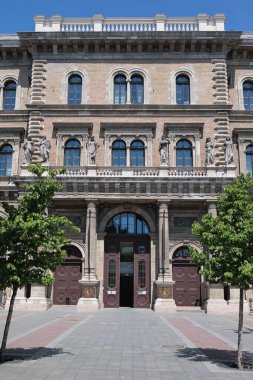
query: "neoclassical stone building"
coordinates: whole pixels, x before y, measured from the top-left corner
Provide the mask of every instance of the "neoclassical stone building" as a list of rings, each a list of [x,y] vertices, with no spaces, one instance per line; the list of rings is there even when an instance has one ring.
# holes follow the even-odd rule
[[[202,307],[209,311],[231,311],[237,304],[237,289],[208,286],[189,257],[189,245],[201,251],[201,247],[191,232],[192,223],[208,211],[215,214],[217,194],[240,172],[253,171],[253,34],[224,30],[225,16],[201,14],[193,18],[170,18],[164,15],[139,19],[114,19],[96,15],[92,18],[66,19],[56,15],[48,19],[42,16],[35,17],[35,32],[22,32],[15,35],[0,35],[0,201],[15,202],[29,176],[27,165],[31,162],[41,162],[47,166],[67,169],[66,174],[57,177],[63,186],[61,193],[55,195],[53,207],[48,212],[68,216],[80,229],[80,233],[68,234],[67,259],[55,272],[55,281],[50,289],[33,284],[19,292],[16,307],[23,309],[45,309],[52,304],[62,305],[71,304],[82,310],[103,307],[151,307],[157,310],[174,310],[181,307]],[[9,295],[7,290],[3,297],[5,302]],[[253,295],[248,291],[247,299]]]

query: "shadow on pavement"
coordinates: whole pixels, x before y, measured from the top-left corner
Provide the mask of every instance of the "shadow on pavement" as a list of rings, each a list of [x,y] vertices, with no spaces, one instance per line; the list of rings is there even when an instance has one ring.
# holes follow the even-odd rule
[[[186,358],[192,361],[210,362],[217,365],[224,367],[237,368],[237,351],[222,350],[216,349],[185,348],[176,350],[176,355],[180,358]],[[243,355],[243,363],[245,364],[245,368],[253,370],[253,353],[244,350]]]
[[[5,362],[14,361],[36,360],[41,358],[50,357],[64,353],[64,354],[68,354],[72,355],[72,354],[65,351],[64,352],[62,348],[55,348],[39,347],[36,347],[32,348],[26,348],[28,349],[20,348],[15,348],[7,349],[5,353],[5,355],[4,362],[0,364],[0,365],[4,363]]]

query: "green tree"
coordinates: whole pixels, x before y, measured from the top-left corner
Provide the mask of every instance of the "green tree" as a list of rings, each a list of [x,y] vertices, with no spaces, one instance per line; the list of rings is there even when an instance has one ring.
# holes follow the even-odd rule
[[[0,362],[4,361],[4,357],[9,329],[15,300],[18,289],[33,283],[44,285],[52,284],[54,277],[49,273],[49,269],[52,273],[64,258],[65,252],[62,248],[67,242],[64,228],[68,228],[79,231],[66,217],[61,217],[48,215],[48,209],[52,203],[52,200],[55,193],[61,191],[61,186],[56,180],[57,171],[48,169],[38,164],[34,165],[29,165],[29,170],[33,175],[30,182],[25,185],[25,192],[23,196],[19,198],[16,205],[12,205],[7,203],[3,203],[3,208],[8,216],[0,222],[0,289],[7,288],[12,288],[12,293],[0,351]]]
[[[253,180],[248,173],[247,175],[241,175],[235,179],[231,185],[225,186],[225,192],[218,197],[217,206],[217,217],[212,216],[210,213],[204,215],[200,223],[194,223],[192,231],[194,235],[198,238],[203,247],[203,252],[199,253],[195,250],[191,248],[191,254],[196,264],[205,268],[201,271],[206,277],[207,281],[212,284],[219,284],[230,285],[240,289],[239,312],[238,335],[238,352],[237,357],[239,370],[243,368],[242,334],[243,328],[243,315],[244,293],[253,283]]]

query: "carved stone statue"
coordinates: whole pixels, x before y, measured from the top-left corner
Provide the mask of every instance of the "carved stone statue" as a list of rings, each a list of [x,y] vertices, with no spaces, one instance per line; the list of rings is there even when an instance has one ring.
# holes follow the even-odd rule
[[[40,151],[41,161],[47,163],[49,160],[49,151],[51,147],[50,142],[45,138],[47,137],[43,137],[43,138],[40,143]]]
[[[227,165],[232,164],[234,160],[233,151],[233,143],[231,137],[228,136],[226,139],[225,143],[224,141],[225,158],[225,164]]]
[[[160,158],[160,164],[167,165],[168,163],[168,143],[169,145],[168,139],[164,136],[163,135],[159,146]]]
[[[94,137],[95,136],[91,136],[87,144],[88,156],[89,160],[89,164],[95,164],[96,162],[96,157],[97,149],[99,148],[99,144],[96,143]]]
[[[23,147],[24,151],[25,161],[24,163],[28,163],[28,164],[32,162],[32,156],[35,149],[34,146],[34,144],[30,137],[27,137],[27,139]]]
[[[206,165],[210,165],[214,164],[214,158],[215,160],[214,153],[214,146],[213,142],[212,142],[210,137],[209,136],[206,140],[205,148],[206,154]]]

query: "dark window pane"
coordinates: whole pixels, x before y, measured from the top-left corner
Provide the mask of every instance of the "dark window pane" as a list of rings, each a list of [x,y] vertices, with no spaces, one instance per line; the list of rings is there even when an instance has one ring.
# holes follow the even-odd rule
[[[112,166],[126,166],[126,145],[123,141],[119,140],[118,140],[114,142],[112,146]]]
[[[73,105],[77,104],[81,104],[82,96],[82,78],[78,75],[73,75],[69,78],[68,87],[68,104]]]
[[[68,140],[65,145],[64,165],[67,166],[80,166],[80,154],[81,152],[80,147],[80,143],[79,141],[75,139],[70,139],[72,140]]]
[[[246,111],[253,110],[253,82],[248,81],[243,83],[243,92],[244,104],[244,108]]]
[[[12,167],[12,154],[13,150],[11,146],[9,145],[4,145],[0,150],[0,176],[9,176],[11,175]]]
[[[116,263],[113,259],[109,261],[108,276],[108,287],[111,288],[115,288],[116,284]]]
[[[136,214],[128,212],[124,212],[115,216],[111,219],[107,225],[106,230],[107,233],[118,234],[122,233],[135,234],[147,234],[150,232],[149,228],[147,224],[143,219],[143,218],[139,216],[137,218]]]
[[[15,109],[16,95],[16,84],[14,81],[10,81],[5,83],[3,94],[3,109],[6,110],[13,110]]]
[[[246,152],[246,168],[247,172],[249,172],[252,176],[253,174],[253,145],[249,145],[248,147],[247,145]]]
[[[138,75],[135,75],[131,77],[131,104],[143,104],[144,102],[144,86],[143,79],[142,77]]]
[[[185,75],[179,75],[176,79],[176,103],[180,105],[186,104],[190,104],[190,82],[189,78]]]
[[[143,142],[135,140],[131,145],[131,166],[136,167],[141,166],[145,166],[145,153],[144,146]]]
[[[144,260],[140,260],[138,264],[138,284],[140,288],[145,288],[146,286],[146,273],[145,262]]]
[[[192,154],[192,146],[190,142],[186,140],[179,140],[176,146],[176,166],[179,167],[190,167],[193,165]]]
[[[127,84],[125,76],[121,75],[119,75],[115,77],[114,82],[114,104],[126,104],[127,98]]]

